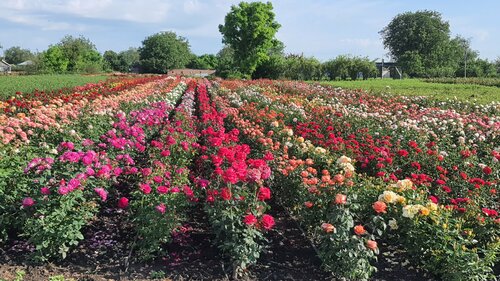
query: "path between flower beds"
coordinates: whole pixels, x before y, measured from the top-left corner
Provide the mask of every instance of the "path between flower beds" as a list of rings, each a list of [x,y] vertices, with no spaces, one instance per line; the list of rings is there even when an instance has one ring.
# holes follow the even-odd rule
[[[120,225],[114,210],[104,210],[100,220],[88,227],[85,237],[96,237],[87,240],[67,257],[65,262],[43,266],[32,266],[24,262],[25,256],[16,251],[19,245],[11,245],[0,256],[0,280],[15,280],[17,270],[26,272],[24,281],[46,280],[50,277],[61,275],[78,280],[150,280],[154,277],[162,277],[166,280],[229,280],[231,273],[228,261],[223,258],[216,247],[211,244],[212,236],[205,215],[200,208],[194,208],[190,215],[190,224],[185,226],[185,232],[176,237],[173,243],[167,246],[169,256],[161,258],[147,264],[132,264],[128,273],[124,272],[123,262],[127,256],[126,245],[131,238],[127,236],[127,226]],[[314,250],[302,233],[295,221],[279,205],[273,204],[270,214],[275,217],[276,224],[274,229],[268,233],[269,245],[257,264],[250,268],[251,272],[245,280],[335,280],[327,273],[321,270],[320,261],[317,257]],[[400,264],[404,259],[399,252],[389,251],[390,255],[395,252],[395,257],[380,256],[379,271],[372,280],[429,280],[420,273],[403,268]],[[104,246],[98,253],[87,249],[99,239]]]

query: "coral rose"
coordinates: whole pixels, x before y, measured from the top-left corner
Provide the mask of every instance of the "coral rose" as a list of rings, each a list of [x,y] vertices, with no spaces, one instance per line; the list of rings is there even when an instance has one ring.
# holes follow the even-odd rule
[[[376,201],[372,206],[376,213],[380,214],[381,213],[386,213],[387,206],[386,203],[385,203],[381,201]]]
[[[373,240],[367,240],[366,244],[367,248],[368,248],[374,251],[377,249],[377,242]]]
[[[360,235],[362,235],[366,233],[366,231],[362,225],[358,225],[354,227],[354,230],[355,234]]]
[[[336,194],[335,199],[335,203],[341,205],[343,205],[347,203],[347,196],[343,194]]]
[[[321,226],[321,227],[326,233],[330,233],[335,231],[335,227],[331,224],[327,223],[323,223]]]

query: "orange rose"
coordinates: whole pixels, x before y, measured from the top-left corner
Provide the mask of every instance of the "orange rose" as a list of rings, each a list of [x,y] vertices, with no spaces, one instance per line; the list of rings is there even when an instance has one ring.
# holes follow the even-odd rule
[[[366,233],[366,231],[362,225],[358,225],[354,227],[354,230],[355,234],[360,235],[362,235]]]
[[[321,226],[321,227],[326,233],[330,233],[335,231],[335,227],[331,224],[327,223],[323,223]]]
[[[376,213],[386,213],[387,206],[386,203],[385,203],[381,201],[376,201],[372,206]]]
[[[341,205],[346,204],[346,202],[347,196],[343,194],[336,194],[335,199],[335,203]]]
[[[377,249],[377,242],[373,240],[367,240],[366,244],[367,248],[368,248],[374,251]]]
[[[304,204],[305,207],[310,208],[314,206],[314,203],[310,202],[311,201],[306,201]]]

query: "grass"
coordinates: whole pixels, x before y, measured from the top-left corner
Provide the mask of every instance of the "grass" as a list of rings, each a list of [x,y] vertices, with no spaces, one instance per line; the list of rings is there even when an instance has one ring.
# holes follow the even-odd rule
[[[321,84],[350,89],[361,89],[375,93],[383,93],[410,96],[428,96],[434,99],[441,100],[456,99],[463,101],[476,102],[482,104],[486,104],[495,101],[500,102],[500,88],[496,87],[468,84],[455,84],[433,83],[429,83],[416,79],[405,79],[401,80],[391,79],[371,79],[367,80],[345,81],[335,81],[321,82]]]
[[[95,83],[99,81],[106,80],[107,76],[103,75],[89,76],[74,74],[67,74],[63,75],[37,75],[15,76],[0,76],[0,99],[4,99],[15,95],[16,92],[32,92],[36,89],[45,91],[49,91],[68,87],[72,87],[89,83]]]

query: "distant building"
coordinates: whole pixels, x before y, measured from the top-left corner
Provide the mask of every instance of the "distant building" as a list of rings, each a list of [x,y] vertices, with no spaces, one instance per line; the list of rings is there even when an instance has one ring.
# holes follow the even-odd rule
[[[214,75],[216,71],[215,70],[197,69],[175,69],[168,71],[167,75],[174,76],[182,76],[201,77],[207,77],[211,75]]]
[[[392,62],[384,62],[382,59],[382,62],[377,62],[375,63],[379,74],[378,77],[383,78],[387,78],[402,79],[403,77],[401,67],[396,64],[398,63]]]
[[[3,60],[0,60],[0,73],[10,73],[12,69],[12,66],[10,64]]]

